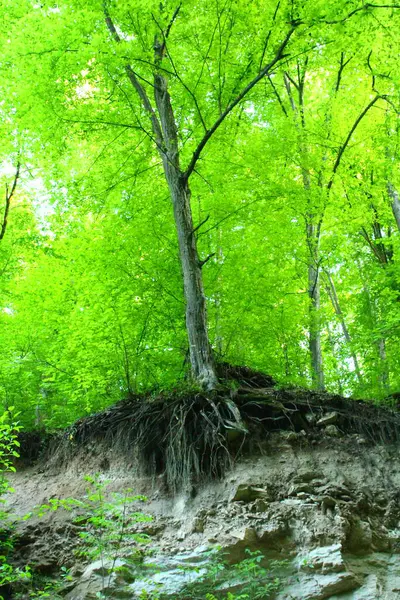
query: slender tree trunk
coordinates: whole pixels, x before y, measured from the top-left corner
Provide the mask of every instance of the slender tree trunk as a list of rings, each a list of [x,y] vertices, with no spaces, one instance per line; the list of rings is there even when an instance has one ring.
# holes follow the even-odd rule
[[[393,213],[398,228],[400,231],[400,198],[399,193],[390,181],[387,187]]]
[[[199,259],[192,215],[190,199],[189,176],[194,167],[195,161],[188,175],[183,172],[180,166],[179,153],[178,132],[168,87],[168,80],[161,67],[166,51],[166,41],[170,29],[180,10],[180,4],[174,14],[166,32],[154,39],[154,58],[156,70],[154,74],[154,96],[157,112],[154,108],[145,88],[129,63],[125,64],[125,72],[151,122],[153,137],[163,164],[164,175],[169,188],[178,240],[180,261],[182,270],[186,305],[186,325],[189,344],[189,351],[192,374],[195,380],[205,389],[210,390],[215,388],[218,382],[213,356],[208,334],[206,303],[203,287],[202,266],[207,262]],[[106,25],[115,42],[120,43],[121,39],[108,10],[108,1],[104,0],[103,7]],[[286,39],[288,44],[293,29]],[[279,60],[280,52],[275,60]],[[223,118],[214,128],[218,127]],[[202,147],[206,144],[206,138]]]
[[[340,395],[343,395],[343,385],[342,383],[340,370],[339,366],[338,361],[336,358],[335,345],[335,341],[330,327],[329,322],[327,324],[328,338],[331,348],[334,366],[335,371],[336,371],[338,386],[338,391]]]
[[[311,372],[313,384],[317,389],[323,390],[325,386],[321,342],[320,319],[320,287],[319,264],[319,252],[320,232],[322,217],[318,225],[314,225],[316,217],[313,210],[309,210],[306,219],[306,241],[309,249],[308,264],[308,282],[309,310],[309,346],[311,365]],[[309,152],[306,141],[304,101],[305,67],[302,76],[298,69],[298,81],[296,87],[298,95],[298,107],[292,93],[291,80],[286,72],[284,76],[284,82],[294,117],[295,125],[299,132],[299,150],[302,157],[306,158]],[[308,195],[311,190],[311,181],[310,174],[306,166],[302,165],[301,169],[304,189]]]
[[[377,341],[376,346],[380,360],[379,379],[379,383],[384,391],[388,390],[390,382],[390,374],[386,350],[386,339],[382,334]],[[376,313],[376,308],[367,283],[363,277],[362,279],[363,288],[367,301],[371,321],[374,327],[376,327],[378,319]],[[362,272],[360,263],[357,261],[360,273]]]
[[[216,388],[218,381],[208,334],[206,306],[201,269],[210,257],[201,261],[198,255],[190,202],[189,179],[205,146],[228,116],[242,101],[253,88],[269,74],[283,57],[288,55],[283,52],[301,21],[293,21],[284,39],[273,57],[233,99],[220,114],[211,127],[207,127],[199,109],[196,99],[192,94],[205,131],[193,154],[186,170],[182,171],[179,162],[178,132],[170,97],[166,72],[162,67],[163,60],[167,53],[167,41],[172,27],[180,11],[182,2],[175,10],[165,30],[158,33],[154,39],[154,93],[157,109],[155,110],[140,77],[135,72],[130,63],[125,63],[125,72],[151,122],[153,138],[162,159],[165,177],[169,187],[174,213],[175,223],[178,235],[180,257],[183,275],[186,304],[186,321],[192,370],[195,379],[206,389]],[[115,42],[119,44],[122,40],[109,12],[109,0],[103,0],[103,9],[106,25]],[[240,414],[235,412],[234,416],[237,421]],[[164,7],[162,2],[160,8],[161,13]]]
[[[183,275],[184,291],[186,303],[186,325],[189,344],[189,353],[193,377],[202,387],[209,390],[215,388],[218,382],[211,346],[209,342],[206,303],[203,286],[202,268],[203,264],[198,255],[196,239],[193,225],[190,188],[187,180],[180,168],[178,144],[178,134],[166,78],[162,75],[156,73],[155,78],[154,94],[161,124],[164,146],[160,151],[165,175],[168,185],[172,202],[175,223],[178,239],[180,261]]]
[[[389,372],[387,364],[386,342],[384,338],[380,337],[378,344],[379,354],[381,360],[382,370],[380,374],[380,381],[382,388],[386,391],[388,391],[390,382],[389,376]]]
[[[217,384],[217,380],[211,346],[209,341],[208,334],[206,303],[203,286],[202,267],[198,254],[195,236],[193,232],[193,227],[189,187],[183,179],[182,174],[170,165],[165,165],[165,172],[170,191],[173,207],[175,223],[178,237],[180,259],[183,275],[184,290],[186,303],[186,325],[189,343],[190,362],[194,378],[206,389],[212,389]]]
[[[309,346],[311,359],[312,375],[313,384],[317,389],[324,390],[324,375],[322,357],[320,322],[320,280],[318,260],[318,255],[319,237],[315,231],[315,226],[309,223],[307,226],[307,239],[310,257],[308,267],[308,294],[310,302],[309,305],[309,318],[310,322],[309,331]]]
[[[221,286],[222,286],[220,265],[223,261],[223,253],[221,243],[221,230],[218,230],[218,246],[216,254],[219,265],[218,268],[217,285],[217,289],[215,293],[215,347],[217,352],[221,357],[223,354],[223,342],[222,319],[222,297]]]
[[[340,305],[339,300],[334,282],[329,272],[325,271],[328,280],[327,293],[331,300],[335,313],[339,319],[344,337],[348,345],[354,365],[355,371],[358,381],[361,386],[363,382],[359,366],[358,359],[356,353],[352,349],[351,337],[347,327],[345,319]]]

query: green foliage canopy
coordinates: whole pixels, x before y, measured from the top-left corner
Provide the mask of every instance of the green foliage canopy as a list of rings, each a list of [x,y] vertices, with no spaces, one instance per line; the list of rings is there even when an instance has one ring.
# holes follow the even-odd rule
[[[128,393],[172,384],[187,371],[182,280],[170,200],[148,117],[126,74],[129,64],[149,96],[153,98],[154,41],[161,31],[169,31],[162,69],[167,78],[177,126],[182,168],[190,168],[194,153],[214,124],[275,53],[289,32],[293,31],[282,60],[239,102],[204,146],[191,178],[193,217],[200,257],[212,256],[203,269],[211,342],[217,357],[269,371],[282,382],[310,385],[311,375],[308,342],[310,320],[307,271],[310,265],[310,242],[305,229],[310,220],[319,230],[317,267],[321,292],[319,321],[326,386],[335,391],[380,397],[398,389],[399,324],[399,231],[394,212],[393,190],[399,190],[399,104],[398,43],[394,33],[400,12],[395,3],[319,2],[185,0],[172,23],[177,4],[148,1],[106,3],[121,41],[117,45],[106,27],[103,2],[72,0],[32,2],[2,2],[1,109],[7,117],[3,131],[5,159],[23,158],[23,180],[11,210],[9,230],[0,244],[1,271],[0,395],[5,407],[10,403],[24,409],[26,423],[57,425],[110,404]]]

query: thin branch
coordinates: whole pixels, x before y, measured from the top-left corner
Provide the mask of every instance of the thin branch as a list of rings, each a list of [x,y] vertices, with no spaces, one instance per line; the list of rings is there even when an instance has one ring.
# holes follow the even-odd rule
[[[297,25],[293,25],[278,49],[277,53],[270,63],[265,66],[260,72],[238,95],[227,107],[225,110],[214,123],[212,127],[207,131],[202,139],[199,143],[194,153],[187,169],[184,174],[184,178],[187,180],[191,175],[204,148],[210,139],[231,112],[243,99],[263,77],[269,74],[272,68],[284,57],[283,53],[293,34],[296,29]]]
[[[305,81],[309,59],[308,55],[305,59],[303,73],[301,73],[300,68],[300,64],[298,60],[297,62],[298,84],[298,95],[299,101],[300,113],[301,123],[304,130],[305,128],[305,118],[304,97],[304,93]]]
[[[384,258],[377,246],[368,234],[368,233],[364,227],[363,226],[360,232],[360,233],[365,240],[366,240],[372,251],[379,263],[386,263],[386,255]]]
[[[400,5],[381,5],[369,3],[366,3],[350,12],[346,16],[341,19],[330,21],[324,20],[318,21],[327,24],[336,24],[343,23],[359,12],[364,10],[367,11],[371,8],[376,9],[400,9]]]
[[[268,45],[272,30],[272,28],[271,28],[267,35],[263,48],[262,54],[260,59],[259,70],[261,70],[263,65],[266,51],[268,47]],[[272,24],[275,22],[277,15],[280,6],[281,0],[278,0],[278,2],[273,16],[272,23]]]
[[[174,71],[174,74],[178,80],[184,88],[192,98],[194,103],[201,123],[205,131],[207,131],[207,126],[204,119],[199,105],[196,96],[192,91],[186,84],[182,79],[178,73],[174,62],[165,44],[165,49]]]
[[[274,84],[270,75],[268,75],[267,78],[271,85],[275,95],[283,112],[286,117],[288,117],[288,115],[287,111],[279,94],[279,93],[276,88],[275,84]]]
[[[32,352],[36,360],[37,361],[46,365],[64,374],[69,378],[73,380],[75,379],[73,374],[70,373],[59,367],[55,364],[48,361],[44,359],[41,359],[37,354],[35,350],[32,351]]]
[[[291,90],[289,78],[288,79],[287,74],[285,71],[284,76],[284,83],[288,96],[292,110],[294,114],[297,114],[297,109]]]
[[[0,240],[3,239],[6,231],[11,201],[15,191],[20,174],[20,169],[21,165],[18,160],[17,167],[12,186],[10,192],[7,184],[6,183],[5,205],[5,209],[4,214],[3,221],[0,233]]]
[[[126,130],[125,128],[123,131],[118,132],[118,134],[110,141],[105,144],[101,150],[97,155],[88,168],[85,173],[78,181],[79,184],[86,176],[87,176],[89,172],[93,167],[100,159],[101,157],[108,148],[127,131]]]
[[[214,41],[214,37],[215,37],[218,25],[216,23],[214,29],[215,30],[213,30],[207,50],[204,56],[202,56],[203,61],[199,72],[199,75],[194,88],[195,92],[201,80],[205,65],[206,67],[207,65],[207,61]],[[201,46],[198,45],[198,50],[201,55]]]
[[[209,188],[212,193],[215,191],[211,183],[196,169],[194,169],[194,173],[200,177]]]
[[[164,39],[161,51],[164,52],[166,46],[166,42],[169,36],[172,27],[179,13],[182,6],[182,3],[180,3],[177,8],[176,8],[168,25],[165,33],[163,36]]]
[[[371,63],[372,50],[371,50],[367,58],[367,65],[371,73],[372,79],[372,88],[375,93],[378,93],[376,89],[375,88],[375,75],[372,68]]]
[[[53,110],[54,114],[62,121],[72,123],[80,124],[99,125],[107,125],[111,126],[122,127],[125,129],[129,129],[142,130],[142,127],[129,124],[110,121],[100,120],[93,120],[95,121],[88,120],[72,119],[63,117],[57,113]]]
[[[344,59],[344,52],[341,52],[340,64],[338,72],[336,84],[335,89],[335,93],[338,93],[340,87],[343,71],[347,64],[351,61],[353,57],[350,57],[346,62]]]
[[[277,198],[274,196],[266,197],[260,197],[247,203],[242,205],[235,210],[229,213],[223,217],[213,225],[206,230],[199,233],[199,236],[208,234],[211,231],[218,228],[220,224],[224,222],[240,212],[247,209],[254,204],[261,201],[268,199]]]
[[[244,68],[242,72],[238,73],[237,77],[236,78],[236,83],[234,84],[227,100],[227,104],[229,104],[234,97],[239,93],[243,80],[245,80],[254,62],[252,57]]]
[[[348,134],[344,142],[340,148],[332,171],[332,174],[327,186],[328,194],[333,184],[334,177],[339,167],[344,153],[350,141],[353,134],[364,117],[379,99],[384,98],[378,94],[366,107],[361,113],[355,121]]]
[[[133,62],[139,62],[147,65],[153,68],[157,68],[167,74],[174,77],[177,75],[172,71],[155,63],[154,61],[147,60],[140,57],[130,57],[129,59]],[[123,56],[121,57],[128,60],[128,56]]]
[[[163,145],[163,139],[161,127],[155,112],[145,89],[141,84],[136,74],[130,65],[126,63],[125,70],[128,78],[139,97],[145,110],[149,115],[153,131],[158,148],[162,151]],[[105,17],[105,21],[109,31],[116,42],[120,43],[121,39],[115,27],[108,10],[106,0],[103,3],[103,9]]]
[[[215,251],[214,253],[209,254],[204,260],[199,261],[199,267],[202,268],[210,259],[216,255]]]
[[[289,81],[293,84],[297,91],[299,91],[299,83],[298,83],[290,76],[288,72],[285,72],[285,75]]]
[[[196,231],[197,231],[209,220],[210,216],[211,215],[206,215],[208,216],[204,219],[192,230],[191,235],[192,236],[194,235]]]

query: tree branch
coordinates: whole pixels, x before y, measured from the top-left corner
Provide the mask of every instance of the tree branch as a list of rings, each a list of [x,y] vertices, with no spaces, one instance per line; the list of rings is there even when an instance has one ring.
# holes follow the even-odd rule
[[[283,112],[286,117],[288,117],[288,114],[286,109],[280,96],[278,91],[277,91],[276,87],[273,82],[270,75],[267,76],[267,77],[273,90],[276,97]]]
[[[204,148],[213,135],[231,112],[243,99],[263,77],[269,74],[271,70],[284,56],[283,52],[289,42],[291,37],[299,24],[294,24],[279,47],[275,56],[270,63],[265,66],[259,73],[236,97],[227,107],[214,123],[212,127],[206,132],[193,154],[192,158],[184,174],[184,178],[188,180],[193,171],[200,156]]]
[[[335,93],[339,93],[338,92],[340,88],[341,80],[343,72],[344,69],[347,65],[352,59],[354,57],[350,57],[346,62],[344,59],[344,52],[341,52],[340,64],[338,72],[336,84],[335,89]]]
[[[271,28],[267,35],[263,48],[262,54],[260,60],[259,69],[261,71],[264,60],[265,54],[267,50],[270,37],[271,36],[272,28]],[[278,0],[278,2],[273,16],[272,23],[274,23],[276,19],[278,11],[279,11],[281,0]]]
[[[198,114],[201,123],[203,127],[204,131],[207,131],[207,127],[198,102],[196,95],[192,91],[186,84],[179,75],[174,62],[165,44],[164,44],[167,55],[171,63],[173,70],[174,68],[174,73],[173,73],[184,88],[192,98]]]
[[[291,90],[289,77],[288,79],[287,74],[285,71],[283,78],[284,79],[284,83],[287,93],[290,103],[292,110],[294,114],[297,114],[297,109]]]
[[[361,113],[355,121],[348,134],[343,144],[340,148],[332,172],[332,174],[327,186],[328,194],[333,184],[334,177],[339,167],[344,153],[350,141],[353,134],[364,117],[379,99],[384,98],[378,94],[367,106]]]
[[[144,109],[149,115],[155,140],[158,147],[162,152],[163,144],[163,139],[161,127],[155,112],[145,89],[141,84],[130,64],[125,64],[125,71],[133,87],[137,93],[142,103]],[[105,17],[105,21],[108,29],[113,38],[118,43],[122,42],[109,13],[106,0],[103,3],[103,9]]]
[[[207,217],[200,222],[192,231],[190,235],[193,236],[196,232],[197,231],[209,220],[210,216],[211,215],[207,215]]]
[[[293,84],[297,91],[299,91],[299,84],[291,77],[287,71],[285,71],[285,75],[289,81]]]
[[[167,27],[165,34],[163,34],[163,41],[162,48],[161,47],[162,54],[165,50],[166,44],[166,40],[168,39],[171,29],[179,13],[182,6],[181,2],[175,10]]]
[[[142,126],[137,126],[130,124],[115,122],[111,121],[97,120],[92,121],[88,120],[72,119],[66,118],[58,114],[54,110],[54,113],[60,120],[64,122],[80,124],[97,125],[106,125],[110,126],[121,127],[127,129],[143,130]]]
[[[368,233],[364,227],[362,227],[360,233],[362,236],[366,241],[370,247],[373,253],[377,259],[380,264],[387,262],[379,250],[376,244],[371,239]]]
[[[400,5],[382,5],[370,3],[366,3],[361,6],[355,9],[349,13],[341,19],[331,21],[323,20],[319,22],[329,24],[338,24],[343,23],[359,12],[373,8],[374,9],[400,9]]]
[[[12,198],[16,189],[17,183],[19,178],[21,165],[19,161],[18,161],[13,183],[10,192],[7,184],[6,183],[5,205],[5,209],[4,213],[2,226],[0,232],[0,240],[3,239],[6,231],[10,206]]]
[[[213,253],[209,255],[203,260],[199,261],[199,267],[202,268],[210,259],[216,255],[215,251],[214,253]]]

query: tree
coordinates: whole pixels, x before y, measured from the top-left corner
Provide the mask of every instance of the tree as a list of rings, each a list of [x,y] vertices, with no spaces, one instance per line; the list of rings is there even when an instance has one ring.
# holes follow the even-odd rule
[[[6,232],[7,227],[10,208],[12,199],[16,189],[20,173],[20,162],[18,162],[13,182],[10,188],[6,182],[5,189],[5,204],[3,216],[3,220],[0,231],[0,241],[3,239]]]
[[[182,269],[186,304],[186,325],[189,343],[189,352],[192,371],[195,380],[206,389],[213,389],[218,381],[208,334],[206,306],[202,273],[202,269],[212,255],[200,261],[195,234],[201,225],[193,226],[191,200],[190,179],[207,144],[228,116],[243,100],[256,84],[271,73],[273,69],[282,58],[295,28],[291,26],[280,44],[273,57],[225,107],[220,109],[220,113],[211,126],[207,127],[201,113],[199,115],[204,125],[204,133],[193,153],[191,160],[185,169],[181,165],[178,125],[174,112],[166,73],[162,62],[169,56],[172,67],[174,63],[168,52],[168,38],[181,9],[180,4],[174,12],[166,28],[161,27],[154,39],[154,75],[153,84],[156,110],[152,105],[146,90],[129,64],[125,65],[126,73],[142,104],[150,119],[154,140],[163,163],[163,169],[171,197],[178,239],[180,259]],[[105,2],[104,8],[107,27],[116,42],[120,44],[121,38],[116,29]],[[191,94],[197,108],[199,103],[195,95]]]
[[[235,2],[188,0],[182,4],[149,2],[94,2],[86,5],[77,0],[64,0],[56,6],[50,1],[32,6],[28,0],[5,12],[3,96],[21,131],[21,143],[46,184],[56,216],[34,262],[30,258],[23,281],[13,281],[16,307],[15,335],[29,351],[21,369],[35,371],[28,394],[38,393],[38,380],[61,410],[71,397],[71,413],[78,410],[78,399],[85,397],[85,410],[102,405],[127,392],[134,393],[152,382],[170,383],[180,373],[185,346],[180,317],[185,312],[191,365],[195,379],[208,390],[217,385],[213,347],[229,361],[249,363],[295,383],[310,383],[310,372],[316,386],[335,386],[339,376],[343,390],[356,389],[357,379],[347,366],[354,353],[362,378],[367,380],[367,338],[375,334],[364,306],[348,292],[361,286],[356,269],[348,265],[362,226],[369,232],[364,185],[360,188],[358,175],[364,176],[367,147],[380,180],[398,187],[396,175],[380,169],[378,146],[366,142],[391,116],[393,91],[373,84],[368,59],[373,39],[373,52],[392,63],[387,21],[400,13],[386,5],[332,2]],[[360,260],[374,294],[380,277],[363,249]],[[334,282],[336,298],[319,285],[324,267]],[[345,190],[357,190],[351,211]],[[28,331],[38,331],[37,339],[25,344]],[[351,213],[357,227],[340,218]],[[383,73],[382,65],[373,61],[374,71]],[[322,373],[322,349],[326,366]]]

